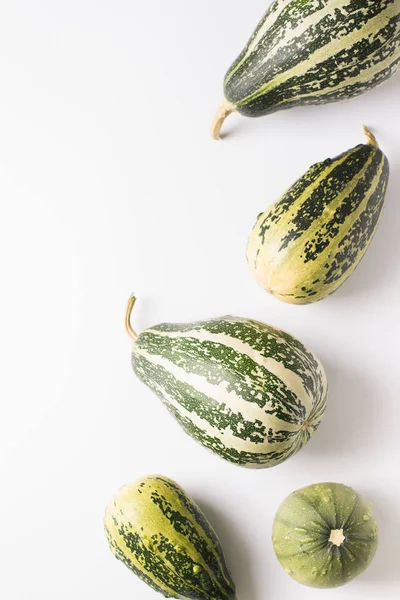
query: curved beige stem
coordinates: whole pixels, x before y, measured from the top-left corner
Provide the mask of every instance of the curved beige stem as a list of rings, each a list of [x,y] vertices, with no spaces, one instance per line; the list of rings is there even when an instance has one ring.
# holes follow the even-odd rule
[[[221,136],[221,129],[223,124],[225,120],[231,113],[235,111],[235,106],[226,100],[224,100],[219,107],[216,113],[212,124],[211,131],[212,136],[215,140],[219,140]]]
[[[135,295],[131,295],[128,301],[125,316],[125,327],[128,334],[134,342],[138,339],[138,335],[134,330],[131,325],[131,314],[136,301],[136,299]]]
[[[363,128],[365,134],[367,138],[367,144],[370,145],[375,146],[373,147],[379,148],[379,145],[377,140],[373,133],[370,131],[368,127],[364,125]]]

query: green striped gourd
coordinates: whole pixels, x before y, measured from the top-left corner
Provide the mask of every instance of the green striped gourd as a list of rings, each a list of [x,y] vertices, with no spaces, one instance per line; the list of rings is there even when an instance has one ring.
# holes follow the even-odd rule
[[[292,336],[268,325],[253,320],[229,316],[188,324],[161,324],[146,330],[138,336],[130,326],[130,315],[135,299],[133,295],[128,305],[126,320],[127,329],[134,341],[132,351],[132,365],[135,373],[161,400],[187,433],[203,445],[231,463],[251,468],[270,467],[279,464],[300,450],[317,428],[325,411],[327,396],[327,383],[323,368],[317,357]]]
[[[390,77],[396,70],[400,61],[400,0],[275,0],[265,14],[245,48],[227,72],[224,83],[224,100],[216,115],[212,129],[213,138],[218,139],[224,119],[234,111],[249,117],[257,117],[300,105],[315,105],[348,99],[367,91]]]
[[[105,530],[112,553],[147,584],[167,598],[194,600],[235,600],[235,587],[225,561],[221,545],[215,532],[199,508],[180,486],[169,479],[161,476],[147,476],[121,488],[108,505],[105,516]]]
[[[317,588],[332,588],[344,585],[365,571],[370,564],[376,552],[378,544],[378,527],[371,509],[371,504],[367,502],[353,489],[344,485],[335,483],[323,483],[309,486],[296,491],[286,498],[279,508],[274,521],[272,538],[276,555],[284,570],[293,578],[301,584]]]
[[[258,218],[247,245],[247,258],[250,269],[256,281],[267,291],[283,301],[295,304],[307,304],[324,298],[335,291],[352,273],[364,255],[377,228],[384,202],[389,176],[389,162],[378,146],[376,140],[365,127],[368,143],[356,147],[333,158],[315,164],[274,204]]]

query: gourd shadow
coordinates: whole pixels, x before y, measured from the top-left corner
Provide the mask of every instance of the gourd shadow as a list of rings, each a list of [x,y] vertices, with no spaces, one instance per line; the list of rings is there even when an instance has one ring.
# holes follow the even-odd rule
[[[321,358],[328,378],[328,403],[326,412],[316,433],[302,451],[302,455],[307,454],[309,459],[325,460],[327,455],[334,455],[336,459],[340,460],[363,449],[371,447],[371,438],[380,426],[380,422],[383,418],[381,407],[377,401],[381,392],[376,383],[368,378],[368,372],[357,372],[352,364],[351,371],[347,365],[341,364],[334,364],[325,358],[322,353]]]
[[[372,503],[373,507],[373,511],[377,521],[379,529],[379,545],[376,556],[368,570],[362,575],[362,579],[366,581],[393,581],[397,582],[400,590],[400,571],[398,567],[398,561],[400,554],[400,520],[398,516],[398,505],[388,496],[378,492],[375,488],[373,491],[366,490],[362,490],[362,495]]]
[[[245,542],[241,537],[235,524],[228,520],[224,514],[220,511],[216,510],[215,505],[210,505],[206,500],[196,497],[196,502],[207,517],[217,533],[219,539],[223,548],[226,561],[230,570],[237,589],[237,594],[240,599],[242,590],[242,595],[253,600],[263,600],[265,596],[257,595],[257,591],[251,556],[251,550],[247,547]]]

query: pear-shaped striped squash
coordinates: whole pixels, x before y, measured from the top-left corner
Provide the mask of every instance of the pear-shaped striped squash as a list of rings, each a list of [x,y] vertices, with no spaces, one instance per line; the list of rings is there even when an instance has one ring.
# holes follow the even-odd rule
[[[390,77],[398,68],[400,61],[400,0],[275,0],[268,9],[245,48],[227,72],[224,83],[224,100],[214,120],[212,131],[214,138],[218,139],[223,121],[232,112],[236,111],[245,116],[256,117],[301,105],[315,105],[344,100],[366,92]]]
[[[121,488],[108,505],[105,516],[105,530],[112,553],[147,584],[167,598],[187,600],[235,600],[235,587],[225,561],[221,545],[215,532],[205,516],[194,502],[178,484],[163,476],[147,476]]]
[[[274,204],[259,216],[248,241],[247,256],[249,267],[256,281],[267,291],[283,301],[295,304],[307,304],[324,298],[339,288],[352,273],[364,255],[377,228],[384,202],[389,176],[389,162],[366,127],[369,143],[360,145],[334,158],[315,164]]]
[[[318,427],[326,406],[327,384],[323,367],[315,355],[304,347],[302,343],[287,333],[257,321],[230,316],[187,324],[162,324],[143,331],[132,345],[132,365],[136,374],[161,400],[187,433],[207,448],[230,462],[250,468],[270,467],[279,464],[300,450]]]

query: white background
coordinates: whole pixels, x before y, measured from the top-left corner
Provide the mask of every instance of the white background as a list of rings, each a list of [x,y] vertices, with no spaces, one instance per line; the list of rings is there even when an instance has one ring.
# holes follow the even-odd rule
[[[344,104],[296,109],[254,120],[232,115],[225,126],[226,139],[218,143],[209,138],[210,121],[222,95],[222,78],[266,8],[266,1],[205,0],[196,3],[185,0],[15,1],[0,4],[0,139],[1,363],[0,596],[6,600],[83,600],[152,599],[158,596],[110,555],[101,524],[105,505],[119,486],[147,473],[161,473],[177,480],[199,503],[219,533],[241,600],[339,598],[343,600],[398,599],[400,594],[399,448],[400,391],[399,378],[400,124],[398,114],[400,75],[366,95]],[[123,329],[125,302],[132,290],[140,297],[132,319],[138,331],[162,321],[187,321],[229,313],[256,318],[290,331],[313,349],[325,363],[330,385],[329,407],[319,431],[305,449],[278,468],[254,472],[235,467],[212,455],[184,434],[155,397],[135,378],[130,366],[130,343]],[[314,162],[336,155],[363,141],[362,123],[371,126],[391,162],[392,172],[384,215],[371,248],[353,276],[332,298],[304,307],[284,305],[258,288],[249,275],[244,255],[246,240],[256,217]],[[270,540],[272,519],[280,502],[295,488],[327,479],[352,485],[373,502],[381,533],[379,552],[369,571],[345,588],[323,592],[302,587],[288,577],[276,562]]]

